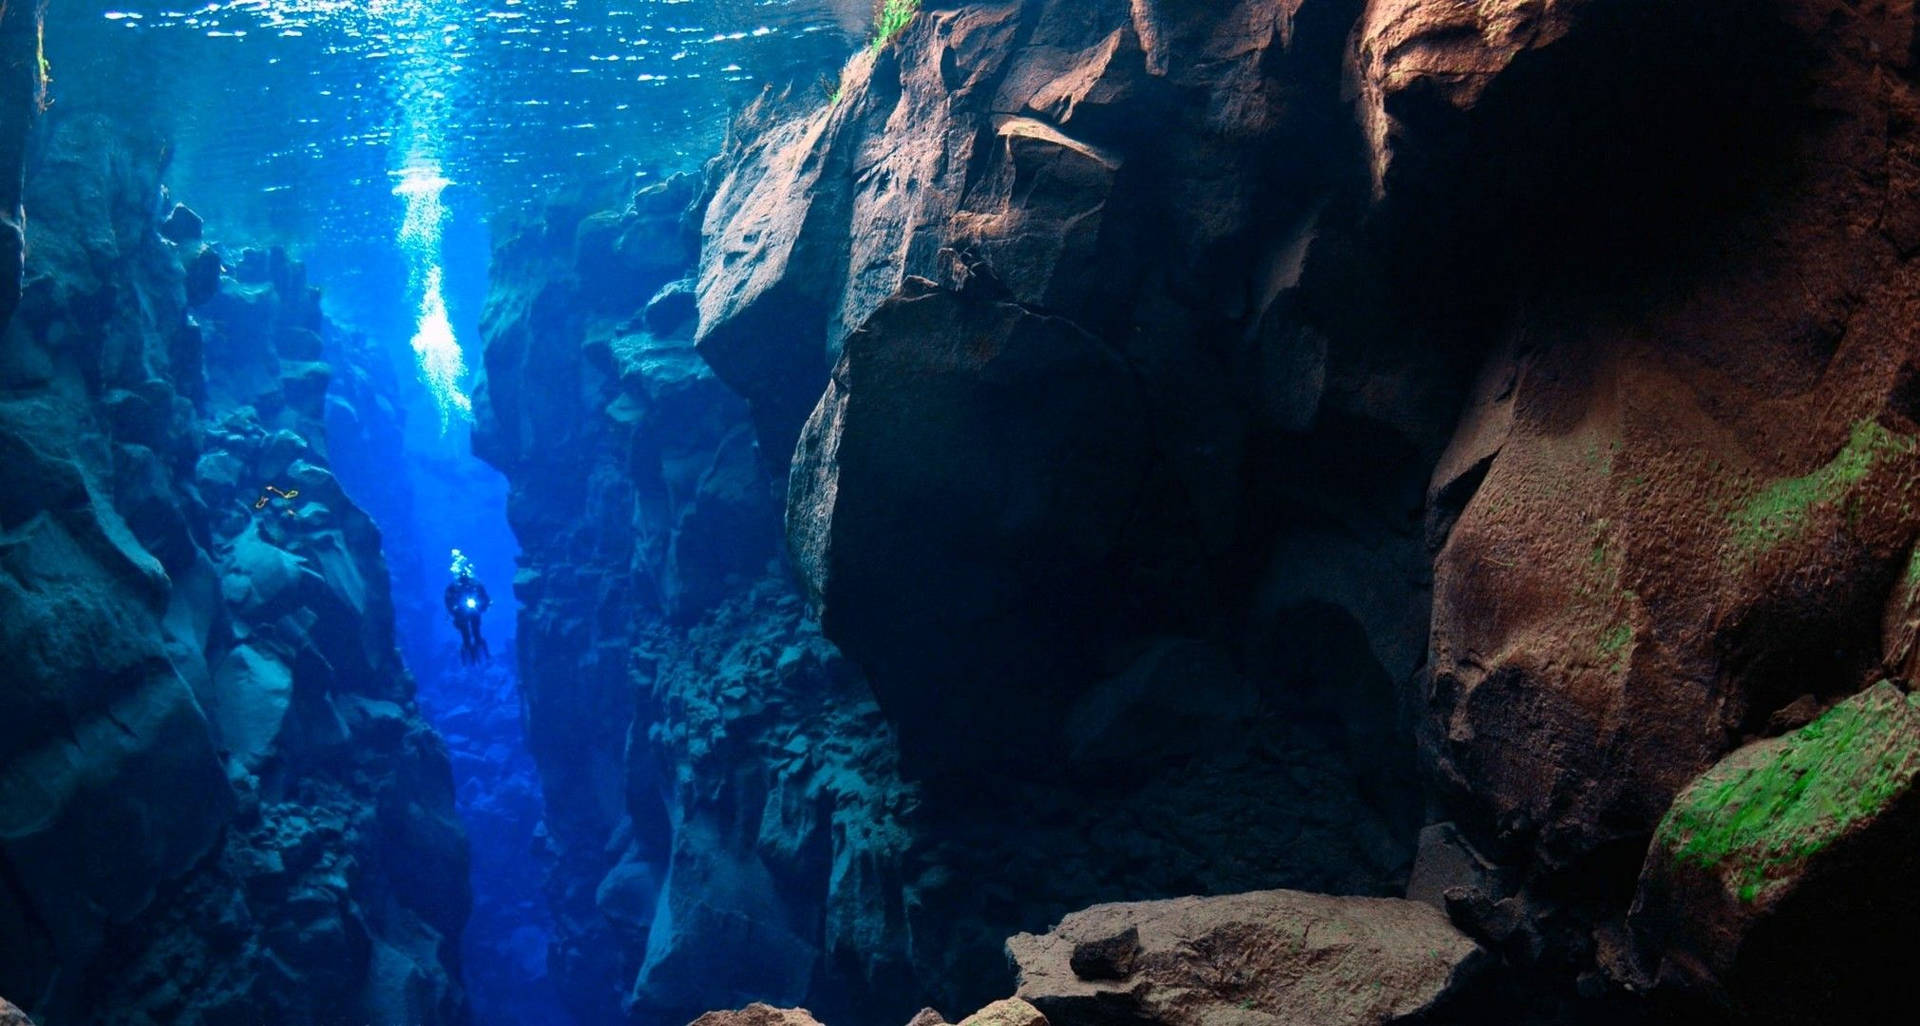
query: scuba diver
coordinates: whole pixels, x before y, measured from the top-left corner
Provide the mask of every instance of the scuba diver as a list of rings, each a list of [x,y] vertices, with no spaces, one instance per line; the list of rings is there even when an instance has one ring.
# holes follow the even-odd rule
[[[471,665],[489,656],[487,646],[481,634],[481,617],[491,603],[485,587],[473,576],[473,563],[458,550],[454,548],[451,571],[457,576],[444,591],[444,604],[461,636],[461,657],[463,664]]]

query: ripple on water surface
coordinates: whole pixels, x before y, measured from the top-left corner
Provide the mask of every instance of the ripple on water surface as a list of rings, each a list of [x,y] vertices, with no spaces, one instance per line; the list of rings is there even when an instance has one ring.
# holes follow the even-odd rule
[[[367,223],[404,169],[429,164],[458,186],[478,190],[490,209],[514,208],[571,183],[621,170],[660,172],[694,167],[717,144],[727,111],[768,84],[809,86],[853,49],[843,25],[851,0],[238,0],[201,4],[131,0],[108,4],[70,1],[53,5],[47,34],[57,110],[116,109],[157,128],[173,140],[172,184],[187,199],[218,196],[225,223],[257,237],[389,236],[393,225]]]

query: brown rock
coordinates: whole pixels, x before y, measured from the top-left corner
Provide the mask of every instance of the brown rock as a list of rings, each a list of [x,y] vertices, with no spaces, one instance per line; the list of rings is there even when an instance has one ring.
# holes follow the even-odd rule
[[[1135,971],[1140,953],[1139,932],[1137,926],[1130,926],[1113,936],[1082,941],[1075,945],[1069,960],[1069,965],[1075,975],[1083,980],[1113,980],[1124,979]]]
[[[936,1010],[930,1007],[921,1009],[905,1026],[949,1026],[946,1019]]]
[[[823,386],[842,340],[911,274],[934,275],[944,222],[956,212],[976,165],[975,136],[988,120],[986,87],[1005,60],[1020,5],[1008,3],[922,11],[908,31],[913,43],[858,54],[842,74],[840,101],[799,117],[784,117],[771,99],[746,111],[718,162],[727,172],[718,179],[705,219],[698,282],[697,345],[722,378],[753,402],[764,445],[772,453],[785,453]]]
[[[33,1021],[21,1010],[3,998],[0,998],[0,1026],[34,1026]]]
[[[1725,91],[1727,52],[1782,76],[1752,83],[1774,126],[1718,124],[1749,141],[1714,158],[1696,147],[1719,129],[1698,110],[1636,109],[1636,123],[1712,173],[1677,169],[1646,195],[1602,189],[1552,201],[1572,219],[1603,209],[1634,226],[1635,239],[1562,218],[1613,260],[1573,285],[1542,283],[1519,320],[1503,330],[1428,494],[1436,562],[1424,739],[1450,814],[1473,845],[1514,870],[1511,883],[1454,908],[1480,937],[1513,936],[1521,959],[1584,961],[1620,926],[1644,847],[1678,792],[1728,754],[1911,665],[1912,590],[1903,587],[1920,531],[1910,501],[1920,483],[1920,431],[1913,389],[1920,348],[1911,331],[1920,285],[1886,227],[1920,204],[1876,169],[1920,153],[1908,84],[1890,94],[1876,85],[1911,58],[1879,42],[1894,26],[1879,10],[1827,24],[1826,4],[1777,5],[1692,63],[1655,58],[1649,71]],[[1503,74],[1570,74],[1616,41],[1620,25],[1574,21]],[[1472,118],[1518,116],[1528,101],[1495,81],[1479,91]],[[1729,200],[1777,167],[1796,168],[1794,186]],[[1793,83],[1793,53],[1818,64],[1817,83]],[[1679,39],[1701,29],[1685,16],[1665,25]],[[1728,202],[1679,202],[1695,186]],[[1854,886],[1878,889],[1881,875],[1861,873]],[[1535,182],[1535,199],[1555,195],[1553,183]]]
[[[767,1004],[755,1002],[737,1010],[707,1012],[696,1019],[688,1026],[821,1026],[806,1009],[799,1008],[777,1008]]]
[[[1566,35],[1578,14],[1595,0],[1506,0],[1469,4],[1445,0],[1377,0],[1368,4],[1357,29],[1354,76],[1360,87],[1358,110],[1369,147],[1376,195],[1383,191],[1395,149],[1406,129],[1400,117],[1414,104],[1439,106],[1458,113],[1474,107],[1491,84],[1523,53],[1550,45]]]
[[[1036,1007],[1017,997],[997,1001],[964,1019],[959,1026],[1049,1026],[1049,1020]]]
[[[1057,1026],[1075,1026],[1120,1020],[1175,1026],[1197,1026],[1252,1011],[1267,1021],[1335,1026],[1413,1022],[1416,1016],[1444,1014],[1488,961],[1483,951],[1429,906],[1397,899],[1331,897],[1290,891],[1267,891],[1217,897],[1100,905],[1070,915],[1045,935],[1019,934],[1006,945],[1020,972],[1019,993]],[[1136,930],[1140,953],[1123,979],[1085,980],[1070,966],[1076,952],[1089,942],[1118,936]]]
[[[1920,857],[1912,844],[1920,818],[1920,700],[1884,681],[1789,735],[1747,745],[1725,758],[1681,792],[1663,819],[1643,868],[1631,922],[1652,982],[1708,993],[1759,1021],[1830,1022],[1836,989],[1852,1008],[1911,1008],[1920,998],[1920,981],[1909,969],[1920,952],[1910,925],[1920,916]]]
[[[1339,709],[1353,723],[1415,679],[1424,746],[1452,836],[1432,836],[1416,887],[1518,962],[1566,967],[1593,992],[1596,960],[1626,981],[1625,906],[1644,850],[1676,793],[1738,747],[1803,722],[1879,678],[1920,674],[1920,563],[1910,497],[1920,485],[1920,285],[1909,259],[1920,235],[1920,136],[1910,7],[1787,0],[1710,7],[1569,0],[1133,3],[990,5],[927,12],[896,51],[855,62],[840,105],[786,127],[799,149],[737,149],[722,191],[762,219],[702,270],[702,344],[794,414],[810,396],[790,375],[845,347],[792,463],[788,535],[834,637],[867,668],[910,750],[1073,752],[1050,726],[1144,657],[1103,635],[1234,637],[1234,654],[1310,666],[1293,624],[1324,624],[1363,635],[1347,679],[1388,681]],[[1351,30],[1359,135],[1288,120],[1330,110],[1316,47]],[[1423,505],[1383,463],[1426,479],[1425,531],[1378,514]],[[1399,737],[1377,723],[1349,737],[1355,750],[1390,753]],[[1066,388],[1049,392],[1036,353],[1076,364]],[[1263,566],[1235,579],[1210,562],[1256,551]],[[1109,503],[1137,496],[1145,521],[1119,528]],[[1147,148],[1114,125],[1160,125]]]

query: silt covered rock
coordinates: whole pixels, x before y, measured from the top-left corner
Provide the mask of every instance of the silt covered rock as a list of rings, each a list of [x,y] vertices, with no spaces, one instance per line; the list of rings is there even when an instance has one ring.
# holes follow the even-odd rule
[[[1195,1026],[1231,1021],[1257,1026],[1369,1026],[1432,1021],[1468,998],[1475,978],[1492,959],[1430,906],[1398,899],[1335,897],[1290,891],[1267,891],[1214,897],[1100,905],[1066,916],[1049,934],[1019,934],[1006,945],[1020,972],[1019,994],[1057,1026],[1102,1026],[1113,1023]]]

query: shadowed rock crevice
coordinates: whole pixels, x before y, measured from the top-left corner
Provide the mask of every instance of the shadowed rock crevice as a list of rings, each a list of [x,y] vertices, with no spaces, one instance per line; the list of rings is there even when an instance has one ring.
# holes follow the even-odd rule
[[[1424,301],[1444,308],[1474,302],[1506,305],[1538,291],[1601,303],[1684,288],[1684,279],[1741,262],[1754,217],[1805,183],[1804,133],[1816,123],[1815,45],[1790,24],[1787,3],[1747,0],[1707,12],[1639,0],[1560,0],[1481,15],[1415,3],[1377,3],[1375,12],[1412,12],[1396,24],[1373,14],[1360,41],[1359,66],[1371,84],[1362,88],[1362,118],[1383,126],[1374,148],[1384,202],[1378,215],[1396,248],[1383,254],[1403,273],[1417,270]]]

